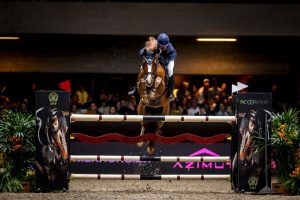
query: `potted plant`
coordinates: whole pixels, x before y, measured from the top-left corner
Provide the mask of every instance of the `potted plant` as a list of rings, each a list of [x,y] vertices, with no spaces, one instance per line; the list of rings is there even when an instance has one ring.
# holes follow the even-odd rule
[[[1,156],[0,167],[1,171],[0,176],[0,191],[13,192],[18,192],[22,190],[22,186],[21,182],[27,179],[28,175],[28,171],[30,171],[31,162],[34,158],[35,148],[35,119],[33,115],[26,113],[17,112],[10,110],[2,110],[0,113],[0,148]]]
[[[286,111],[278,114],[273,114],[272,119],[272,143],[271,141],[272,149],[272,158],[275,162],[275,174],[278,180],[284,187],[288,193],[295,194],[300,194],[300,137],[299,114],[299,110],[293,109],[291,108]]]

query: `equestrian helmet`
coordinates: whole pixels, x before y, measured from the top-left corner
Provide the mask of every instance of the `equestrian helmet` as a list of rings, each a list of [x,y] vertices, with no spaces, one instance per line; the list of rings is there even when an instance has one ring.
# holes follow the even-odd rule
[[[167,45],[169,42],[169,38],[167,34],[163,33],[161,33],[158,37],[158,39],[157,40],[159,45]]]

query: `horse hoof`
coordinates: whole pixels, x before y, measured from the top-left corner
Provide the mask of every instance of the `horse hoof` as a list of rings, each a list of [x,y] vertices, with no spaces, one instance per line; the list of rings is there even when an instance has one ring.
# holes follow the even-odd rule
[[[147,147],[147,152],[149,155],[153,155],[155,151],[155,148],[153,147]]]
[[[137,143],[138,148],[139,147],[142,147],[144,144],[144,142],[141,142]]]

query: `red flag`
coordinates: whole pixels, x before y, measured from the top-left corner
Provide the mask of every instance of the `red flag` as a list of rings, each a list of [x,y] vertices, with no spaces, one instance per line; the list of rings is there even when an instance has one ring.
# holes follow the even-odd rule
[[[70,93],[71,93],[71,85],[70,80],[66,80],[66,81],[59,83],[59,88],[67,91]]]

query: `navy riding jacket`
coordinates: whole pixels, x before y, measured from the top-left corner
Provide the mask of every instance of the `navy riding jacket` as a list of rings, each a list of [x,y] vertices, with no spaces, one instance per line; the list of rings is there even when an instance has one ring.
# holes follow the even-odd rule
[[[171,43],[170,42],[167,46],[166,50],[162,51],[160,54],[159,58],[162,63],[166,66],[170,63],[169,62],[176,59],[177,53],[175,49]],[[147,52],[144,47],[143,49],[140,50],[139,53],[141,56],[145,56],[147,58],[153,57],[160,52],[159,47],[157,50],[153,51],[149,51]]]

